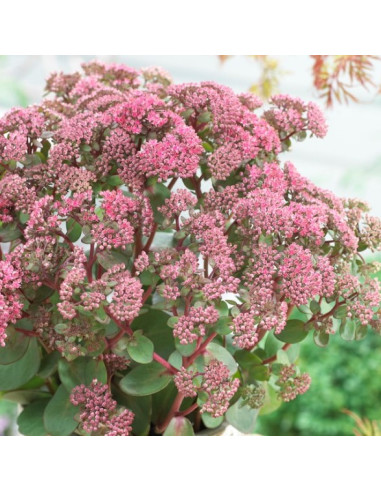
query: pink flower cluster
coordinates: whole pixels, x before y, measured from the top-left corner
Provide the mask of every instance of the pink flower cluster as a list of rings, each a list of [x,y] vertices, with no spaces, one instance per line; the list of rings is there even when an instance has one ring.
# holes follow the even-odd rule
[[[107,307],[112,316],[121,321],[133,320],[138,314],[142,305],[142,300],[143,290],[139,280],[131,276],[130,272],[125,270],[125,266],[122,264],[115,265],[107,270],[99,279],[88,281],[86,269],[83,264],[79,263],[75,253],[73,254],[74,264],[72,269],[68,271],[65,278],[60,285],[59,293],[61,301],[56,305],[63,318],[70,320],[77,316],[78,307],[82,308],[86,311],[92,311],[97,309],[102,305]],[[111,299],[106,297],[111,294]]]
[[[192,193],[187,190],[180,189],[172,193],[170,198],[166,199],[164,205],[158,209],[165,217],[171,220],[179,216],[183,212],[188,211],[194,207],[197,203],[197,199]]]
[[[255,115],[252,111],[260,106],[260,102],[255,98],[245,95],[238,97],[229,88],[210,82],[203,82],[199,84],[183,84],[171,87],[168,92],[176,102],[180,103],[179,110],[188,114],[189,121],[196,129],[201,129],[209,135],[214,143],[214,152],[208,156],[208,166],[213,176],[217,179],[224,179],[243,164],[254,159],[262,152],[279,152],[280,144],[277,136],[271,127]]]
[[[186,397],[197,397],[197,387],[192,380],[197,376],[195,372],[191,370],[187,370],[185,367],[181,367],[174,377],[174,382],[179,392]]]
[[[0,261],[0,346],[5,346],[6,333],[6,329],[9,323],[15,323],[21,316],[22,305],[16,290],[21,286],[22,278],[19,272],[7,261]]]
[[[236,247],[229,244],[224,229],[225,221],[223,215],[217,212],[212,215],[207,213],[196,215],[188,221],[188,226],[192,234],[200,241],[199,251],[208,261],[213,270],[207,277],[207,281],[202,290],[206,298],[212,300],[220,297],[227,292],[236,292],[240,280],[233,276],[237,268],[233,258]]]
[[[360,324],[365,325],[370,324],[374,317],[376,309],[379,309],[381,302],[381,287],[378,279],[369,279],[364,284],[359,287],[358,292],[359,295],[352,301],[347,302],[347,304],[350,309],[350,314],[353,314],[359,320]]]
[[[234,335],[233,345],[237,345],[242,349],[249,349],[249,350],[255,346],[258,340],[257,326],[255,322],[253,314],[249,313],[241,313],[237,317],[233,319],[233,323],[232,327]]]
[[[282,278],[282,289],[286,297],[290,299],[293,304],[298,305],[306,304],[311,297],[321,294],[322,290],[322,276],[320,272],[315,270],[313,262],[313,258],[309,250],[304,250],[302,246],[293,243],[286,250],[282,264],[280,267],[279,272]],[[331,267],[328,263],[327,268]]]
[[[164,102],[159,97],[142,92],[132,92],[128,100],[113,111],[113,119],[127,134],[143,134],[150,133],[156,135],[146,141],[137,151],[132,158],[132,164],[138,173],[147,177],[155,175],[159,176],[160,180],[166,180],[172,176],[188,177],[194,174],[198,167],[199,157],[203,150],[200,140],[192,128],[185,125],[183,119],[167,108]]]
[[[279,394],[283,401],[288,402],[294,399],[299,395],[303,394],[309,389],[311,382],[310,376],[306,373],[300,375],[296,375],[295,367],[292,365],[290,366],[285,366],[281,369],[280,374],[277,381],[277,385],[280,386],[280,392]]]
[[[206,399],[201,408],[201,413],[208,412],[214,417],[219,417],[225,414],[229,406],[229,402],[236,392],[240,384],[240,379],[231,379],[228,367],[220,361],[213,359],[206,365],[203,373],[197,373],[191,369],[181,368],[174,377],[174,381],[178,390],[183,396],[192,398],[196,397],[198,392],[202,392],[206,394]],[[196,378],[201,380],[198,382],[193,380]]]
[[[277,95],[272,97],[271,103],[275,106],[265,112],[265,118],[284,138],[307,130],[317,137],[322,138],[327,134],[327,127],[324,116],[319,107],[315,104],[311,102],[306,104],[300,99],[285,95]]]
[[[205,335],[208,325],[211,326],[217,322],[219,318],[219,313],[212,305],[205,308],[201,307],[191,307],[188,314],[180,317],[174,327],[174,331],[173,332],[174,336],[179,338],[181,344],[188,344]]]
[[[110,311],[114,317],[121,321],[133,320],[136,316],[137,317],[142,306],[142,300],[143,290],[140,281],[132,277],[129,271],[123,271],[112,276],[113,279],[116,284],[113,293],[112,300],[109,306]]]
[[[206,402],[202,405],[201,412],[209,412],[214,417],[220,417],[227,411],[230,399],[234,396],[240,384],[239,378],[231,380],[228,368],[220,361],[214,359],[206,366],[203,378],[203,382],[200,388],[207,393],[208,397]]]
[[[81,385],[77,386],[72,390],[70,398],[72,404],[80,407],[80,421],[83,428],[86,433],[100,433],[107,436],[129,436],[132,430],[131,425],[135,416],[130,410],[126,409],[119,413],[116,411],[117,403],[112,397],[107,385],[95,380],[93,380],[90,386]]]

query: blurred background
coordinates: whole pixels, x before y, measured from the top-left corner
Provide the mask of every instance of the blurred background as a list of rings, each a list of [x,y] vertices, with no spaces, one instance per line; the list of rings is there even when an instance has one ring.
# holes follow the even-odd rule
[[[93,59],[123,63],[133,67],[161,66],[171,73],[175,83],[208,80],[227,85],[239,92],[251,89],[266,98],[273,93],[285,93],[318,103],[324,108],[329,127],[328,135],[324,140],[310,139],[298,144],[294,143],[291,155],[283,154],[283,159],[292,161],[300,172],[320,186],[331,190],[342,196],[357,197],[368,202],[374,215],[381,216],[381,97],[379,89],[381,82],[381,61],[375,60],[368,61],[357,55],[356,60],[325,60],[323,56],[229,56],[76,56],[2,56],[0,58],[0,115],[14,106],[24,106],[38,102],[42,97],[47,76],[54,71],[72,72],[80,69],[80,63]],[[283,404],[276,412],[259,417],[256,432],[266,435],[353,435],[354,420],[341,410],[348,409],[364,419],[381,420],[381,337],[369,332],[367,337],[357,342],[349,342],[332,336],[328,348],[319,348],[309,339],[301,347],[300,360],[301,370],[309,372],[312,378],[311,390],[292,402]],[[0,435],[16,433],[14,420],[17,413],[16,406],[0,397]]]

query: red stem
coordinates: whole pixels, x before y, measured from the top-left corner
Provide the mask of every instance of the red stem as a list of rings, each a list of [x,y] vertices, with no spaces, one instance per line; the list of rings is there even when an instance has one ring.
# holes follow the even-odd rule
[[[159,224],[155,223],[152,228],[150,235],[143,249],[143,251],[147,253],[149,250],[151,246],[155,236],[158,226],[158,225]]]
[[[96,258],[96,255],[94,255],[94,246],[93,242],[90,246],[89,258],[86,265],[87,275],[89,283],[90,283],[93,281],[92,272],[92,268]]]
[[[169,184],[168,187],[169,190],[173,190],[172,189],[176,182],[178,178],[176,177],[174,177]]]
[[[153,359],[167,369],[170,373],[174,375],[175,374],[179,371],[174,367],[167,361],[155,352],[153,354]]]
[[[179,412],[175,415],[180,416],[184,416],[188,415],[198,408],[198,406],[197,402],[195,402],[187,409],[181,412]]]
[[[106,306],[104,309],[107,315],[116,323],[120,330],[115,336],[111,338],[106,340],[108,348],[113,347],[123,336],[125,333],[133,337],[134,333],[130,326],[129,322],[124,323],[120,321],[113,317]],[[179,371],[168,362],[155,352],[153,354],[153,359],[160,364],[165,368],[172,374],[175,374]]]
[[[156,433],[161,434],[165,431],[169,424],[171,420],[179,410],[184,398],[184,396],[180,393],[178,393],[167,416],[162,423],[163,424],[159,424],[156,428]]]
[[[276,360],[277,359],[277,355],[275,353],[275,355],[269,358],[262,361],[262,365],[265,365],[270,363]],[[288,348],[292,345],[290,343],[285,343],[281,349],[285,351],[289,349]]]
[[[193,363],[195,359],[205,351],[208,345],[217,335],[217,333],[212,333],[200,346],[192,355],[184,359],[184,367],[187,368]]]
[[[142,298],[142,300],[143,306],[147,300],[150,296],[153,290],[153,287],[151,286],[149,286],[145,292]]]
[[[139,256],[143,249],[142,238],[141,230],[140,229],[136,229],[135,232],[135,258],[137,258]]]

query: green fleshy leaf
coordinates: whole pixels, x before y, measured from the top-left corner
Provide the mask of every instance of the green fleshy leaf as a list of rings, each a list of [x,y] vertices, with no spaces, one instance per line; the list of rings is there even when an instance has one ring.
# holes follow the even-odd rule
[[[300,353],[300,345],[298,344],[292,344],[288,349],[287,351],[287,355],[289,360],[291,364],[295,362],[298,358]]]
[[[214,150],[212,145],[211,144],[207,142],[203,142],[203,145],[202,143],[204,150],[206,150],[208,152],[213,152],[213,150]]]
[[[1,242],[5,243],[13,241],[18,238],[21,237],[22,233],[18,227],[15,226],[17,225],[12,224],[8,224],[6,225],[2,225],[0,228],[0,242]]]
[[[131,328],[135,331],[141,329],[145,336],[149,338],[154,345],[156,354],[157,353],[164,358],[167,359],[171,353],[175,350],[175,346],[172,329],[168,327],[167,322],[170,316],[164,312],[158,310],[150,309],[145,313],[140,315],[132,321]]]
[[[305,339],[308,334],[308,331],[306,331],[304,322],[300,320],[292,319],[294,320],[288,320],[285,327],[281,333],[275,335],[276,338],[286,343],[298,343]]]
[[[20,433],[26,436],[46,436],[47,432],[44,426],[43,419],[43,415],[46,407],[49,401],[47,398],[42,400],[38,400],[26,406],[19,416],[17,420],[18,428]]]
[[[207,353],[211,354],[214,358],[220,361],[227,366],[231,375],[235,374],[238,368],[235,360],[228,350],[223,347],[222,346],[212,342],[207,347]]]
[[[111,176],[107,176],[106,181],[107,184],[113,187],[117,186],[121,186],[123,183],[123,182],[119,176],[120,175],[113,175]]]
[[[224,420],[224,416],[218,417],[212,417],[210,413],[206,412],[205,412],[201,414],[201,418],[204,424],[207,428],[212,429],[219,427],[223,422]]]
[[[223,316],[221,317],[220,317],[217,323],[214,328],[214,329],[218,334],[223,336],[231,333],[231,327],[230,329],[231,323],[231,317],[227,316]]]
[[[329,334],[322,331],[315,331],[313,337],[315,344],[320,347],[323,348],[327,346],[329,342]]]
[[[368,247],[369,246],[365,243],[361,241],[360,240],[358,246],[357,251],[360,252],[361,252],[367,249]]]
[[[0,365],[0,391],[16,390],[34,377],[39,369],[41,354],[36,339],[34,338],[30,340],[28,348],[23,356],[18,360],[10,364],[4,365]]]
[[[70,362],[69,362],[61,358],[58,363],[58,370],[60,379],[66,390],[70,393],[75,386],[82,384],[89,386],[95,378],[96,379],[105,384],[107,381],[107,373],[106,368],[103,362],[98,360],[87,357],[80,357]]]
[[[19,218],[21,224],[26,224],[28,221],[30,217],[29,214],[21,212],[20,211]]]
[[[33,389],[32,390],[28,389],[26,390],[22,389],[24,390],[19,390],[7,392],[2,395],[2,399],[18,403],[21,405],[28,405],[33,402],[37,400],[45,399],[49,399],[51,395],[45,391]]]
[[[182,366],[182,355],[176,349],[170,356],[168,360],[169,363],[174,367],[178,369],[180,369]]]
[[[195,185],[192,179],[190,178],[183,178],[182,180],[186,188],[193,191],[195,190]]]
[[[289,365],[290,363],[289,359],[288,354],[285,350],[280,349],[277,353],[277,362],[284,365]]]
[[[82,144],[80,147],[80,149],[82,152],[86,152],[87,153],[91,151],[92,150],[90,145],[86,144]]]
[[[239,397],[238,401],[231,406],[226,413],[226,418],[227,422],[241,432],[247,434],[251,434],[255,432],[256,421],[259,411],[258,409],[252,409],[247,405],[243,405],[243,400]]]
[[[224,317],[229,315],[229,307],[225,301],[221,301],[217,303],[216,302],[215,307],[218,311],[220,315],[220,316]]]
[[[310,303],[310,309],[313,314],[316,314],[320,312],[320,305],[316,300],[312,300]]]
[[[132,396],[144,396],[153,394],[158,392],[165,388],[169,383],[171,381],[172,377],[163,366],[156,362],[151,362],[151,363],[138,366],[131,370],[120,382],[120,388],[126,393]]]
[[[346,318],[347,314],[347,306],[345,305],[341,305],[343,306],[339,306],[335,311],[334,310],[333,317],[337,319],[342,319]]]
[[[128,353],[132,360],[139,363],[144,364],[150,363],[153,360],[154,346],[150,339],[142,335],[141,331],[136,331],[133,336],[128,340],[127,345],[127,349]]]
[[[360,324],[356,327],[355,340],[358,341],[364,339],[367,334],[368,330],[368,327],[369,326]]]
[[[162,222],[164,218],[162,214],[158,210],[164,203],[166,199],[170,197],[170,191],[164,184],[160,183],[155,183],[153,186],[153,192],[149,196],[150,201],[152,209],[154,214],[154,218],[155,222],[160,223]]]
[[[58,362],[61,357],[61,354],[57,351],[55,351],[48,354],[42,359],[38,374],[40,377],[45,379],[50,377],[50,376],[56,372]]]
[[[166,436],[194,436],[194,432],[193,427],[190,421],[186,417],[178,416],[172,418],[168,426],[163,435]]]
[[[70,401],[70,394],[63,385],[60,385],[52,398],[47,405],[44,412],[43,417],[44,426],[48,434],[55,436],[66,436],[71,435],[78,425],[74,418],[78,412],[78,408],[73,405]]]
[[[167,323],[170,328],[174,328],[175,324],[178,322],[179,318],[178,316],[173,316],[168,319]]]
[[[54,330],[59,334],[63,334],[69,329],[69,325],[64,323],[59,323],[54,326]]]
[[[267,383],[263,383],[265,384],[263,385],[266,390],[266,394],[263,406],[261,408],[259,411],[259,415],[265,415],[273,412],[278,409],[282,402],[274,388]]]
[[[106,270],[118,264],[130,265],[129,264],[131,258],[124,253],[120,251],[114,250],[110,251],[106,250],[101,252],[97,254],[97,262]]]
[[[271,357],[276,354],[278,350],[282,347],[282,345],[281,341],[276,338],[273,332],[269,332],[266,337],[264,346],[264,350],[267,358]]]
[[[43,301],[47,299],[55,293],[55,291],[49,287],[45,286],[41,286],[36,290],[34,295],[33,300],[36,304],[38,303],[42,303]],[[30,329],[34,329],[32,325]],[[20,320],[17,324],[21,321],[25,321],[24,320]],[[29,323],[31,323],[30,321],[26,319]]]
[[[25,354],[29,346],[31,338],[23,334],[24,333],[17,332],[13,326],[9,326],[6,331],[7,335],[5,347],[0,347],[0,365],[6,365],[11,364],[22,358]]]
[[[92,244],[93,240],[92,236],[88,234],[86,234],[81,238],[81,242],[84,244]]]
[[[157,283],[160,279],[159,275],[155,274],[155,273],[148,270],[144,270],[139,276],[139,278],[143,286],[149,286],[156,285]]]
[[[257,381],[265,381],[269,380],[270,376],[270,371],[268,366],[262,365],[257,365],[259,366],[254,366],[247,371],[247,377],[245,378],[245,382],[249,384],[253,383]]]
[[[343,320],[340,326],[339,331],[340,335],[342,339],[347,341],[351,341],[355,340],[357,323],[351,319],[346,319],[348,320]]]
[[[199,122],[205,123],[211,121],[212,117],[212,113],[208,111],[206,111],[202,113],[197,118]]]
[[[82,228],[80,224],[78,222],[71,218],[69,218],[66,223],[66,234],[68,237],[73,243],[77,241],[80,237],[82,232]]]
[[[234,353],[234,357],[237,362],[241,368],[248,369],[249,369],[253,366],[262,364],[262,359],[253,353],[250,352],[246,350],[239,350]]]
[[[192,355],[196,348],[196,340],[192,343],[186,344],[181,344],[178,338],[175,338],[175,346],[178,352],[183,356],[187,357],[191,355]]]

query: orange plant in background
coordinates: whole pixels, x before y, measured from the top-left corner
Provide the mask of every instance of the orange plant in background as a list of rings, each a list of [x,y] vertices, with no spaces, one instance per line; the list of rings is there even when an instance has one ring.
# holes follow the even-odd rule
[[[373,63],[381,58],[371,55],[309,55],[314,59],[313,72],[313,82],[314,86],[319,92],[321,97],[325,99],[327,107],[332,106],[335,98],[339,103],[352,101],[358,102],[358,99],[349,91],[355,87],[358,86],[368,89],[372,86],[376,86],[372,79]]]
[[[376,88],[377,84],[373,80],[374,62],[379,61],[381,57],[373,55],[309,55],[313,60],[312,72],[313,78],[313,84],[320,96],[324,100],[327,107],[331,107],[336,99],[338,103],[359,102],[352,90],[358,87],[362,87],[368,90],[372,87]],[[255,93],[267,99],[273,94],[277,92],[280,76],[285,73],[280,68],[279,61],[266,55],[247,55],[258,63],[261,69],[261,73],[257,82],[250,87],[250,91]],[[224,62],[233,55],[219,55],[220,62]]]
[[[381,431],[380,422],[374,420],[372,421],[367,418],[361,418],[355,413],[347,409],[343,409],[342,412],[346,414],[352,418],[356,422],[357,426],[352,430],[356,436],[381,436]]]

